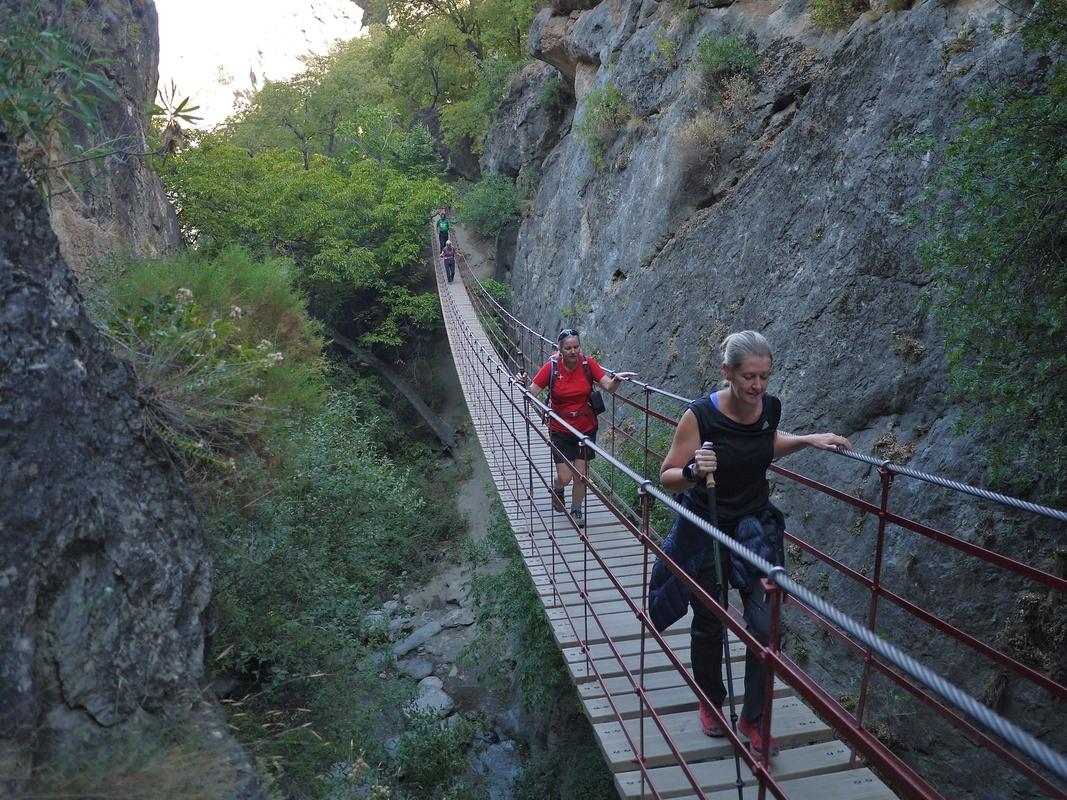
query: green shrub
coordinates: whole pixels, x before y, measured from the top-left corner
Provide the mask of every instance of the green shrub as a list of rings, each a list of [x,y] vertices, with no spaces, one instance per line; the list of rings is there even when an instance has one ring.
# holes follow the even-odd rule
[[[980,89],[969,99],[959,135],[942,147],[929,136],[913,141],[908,150],[917,157],[939,150],[943,163],[928,186],[923,199],[938,202],[928,217],[930,235],[917,249],[922,262],[933,277],[936,290],[927,297],[945,332],[950,382],[955,396],[969,405],[969,413],[959,419],[958,430],[995,427],[1002,432],[985,451],[992,477],[1019,491],[1035,489],[1052,503],[1067,496],[1067,378],[1067,271],[1063,267],[1067,252],[1063,233],[1067,224],[1067,68],[1061,60],[1051,64],[1043,82]],[[1060,0],[1038,10],[1023,29],[1024,45],[1060,55],[1067,44],[1066,2]]]
[[[212,463],[219,467],[241,451],[241,438],[277,423],[280,413],[315,405],[318,400],[319,353],[323,344],[316,325],[306,317],[303,300],[291,290],[287,275],[291,265],[281,258],[258,262],[239,249],[229,249],[212,260],[191,252],[163,261],[112,261],[94,269],[88,297],[92,313],[115,347],[135,367],[146,420],[189,466]]]
[[[671,69],[677,67],[677,52],[679,45],[678,40],[670,37],[664,27],[659,27],[654,36],[654,42],[655,48],[651,55],[651,60],[655,63],[662,63],[666,68]]]
[[[870,8],[869,0],[810,0],[810,18],[812,23],[824,29],[829,29],[851,23],[862,13]]]
[[[697,58],[698,64],[708,73],[722,80],[736,73],[743,73],[749,76],[754,75],[758,66],[757,52],[745,46],[743,38],[735,34],[723,37],[720,31],[707,31],[698,39]]]
[[[585,99],[585,116],[575,129],[576,141],[588,145],[594,164],[601,169],[606,168],[604,157],[629,119],[632,119],[632,107],[616,86],[610,84],[591,92]]]
[[[365,622],[366,612],[425,578],[436,566],[446,544],[462,528],[450,482],[439,479],[431,461],[393,463],[376,440],[376,420],[383,412],[358,388],[332,394],[321,408],[296,416],[279,435],[268,441],[258,462],[244,464],[241,477],[205,508],[205,527],[213,553],[218,624],[211,661],[213,669],[241,677],[249,694],[230,704],[231,724],[241,740],[260,758],[261,766],[294,796],[313,796],[327,788],[314,779],[349,755],[349,741],[373,764],[387,761],[381,732],[404,730],[399,712],[414,689],[391,672],[381,673],[370,655],[388,645],[383,628]]]
[[[556,73],[549,79],[539,93],[539,101],[542,108],[545,112],[551,115],[561,113],[566,107],[566,96],[561,86],[559,73]]]
[[[507,176],[501,173],[488,172],[484,174],[482,180],[461,193],[454,206],[457,219],[487,237],[496,237],[519,217],[520,209],[518,192],[513,181]]]
[[[480,280],[487,293],[500,305],[507,308],[511,299],[511,288],[506,284],[502,283],[490,278],[485,278]]]
[[[403,795],[415,798],[439,797],[442,791],[457,789],[467,765],[467,750],[475,731],[473,725],[461,717],[455,724],[444,725],[433,719],[417,719],[399,740],[396,754],[397,772],[402,778]]]
[[[300,415],[288,423],[283,436],[272,442],[266,460],[277,465],[273,474],[250,474],[264,495],[254,506],[240,510],[231,503],[214,521],[213,536],[221,576],[215,588],[220,620],[216,641],[221,648],[233,647],[227,658],[235,668],[253,659],[286,665],[286,670],[317,671],[328,654],[362,642],[359,625],[362,612],[405,587],[435,565],[441,546],[463,527],[456,511],[444,502],[434,502],[422,487],[434,470],[429,463],[396,466],[373,439],[368,424],[377,409],[364,409],[355,394],[336,392],[317,410]]]

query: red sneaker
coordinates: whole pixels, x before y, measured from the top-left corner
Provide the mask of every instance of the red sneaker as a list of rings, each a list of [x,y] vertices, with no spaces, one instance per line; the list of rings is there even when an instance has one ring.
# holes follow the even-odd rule
[[[712,712],[710,708],[702,702],[700,704],[700,715],[703,733],[710,737],[724,737],[725,733],[718,719]]]
[[[762,733],[762,715],[753,722],[748,721],[741,715],[738,721],[738,728],[741,733],[749,739],[751,749],[754,753],[758,754],[762,753],[763,742]],[[773,736],[769,736],[768,756],[777,756],[779,753],[779,746]]]

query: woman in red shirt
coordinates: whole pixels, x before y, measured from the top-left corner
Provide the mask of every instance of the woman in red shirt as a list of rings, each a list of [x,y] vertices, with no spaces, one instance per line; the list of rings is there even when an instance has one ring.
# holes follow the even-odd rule
[[[594,359],[582,354],[578,331],[570,328],[561,331],[557,339],[559,352],[539,370],[531,385],[525,372],[517,376],[535,397],[552,384],[548,403],[552,410],[595,443],[599,420],[588,403],[594,381],[606,391],[614,393],[623,380],[635,376],[636,372],[617,372],[610,377]],[[594,449],[581,445],[581,439],[551,417],[549,423],[556,474],[553,487],[553,507],[558,512],[564,512],[564,490],[575,472],[584,477],[587,473],[588,464],[595,456]],[[574,486],[570,512],[575,521],[581,521],[586,489],[584,482],[577,479]]]

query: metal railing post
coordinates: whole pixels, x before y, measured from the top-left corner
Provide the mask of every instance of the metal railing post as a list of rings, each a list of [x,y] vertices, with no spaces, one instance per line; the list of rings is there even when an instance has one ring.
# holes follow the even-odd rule
[[[888,511],[889,492],[893,481],[893,473],[881,467],[878,469],[881,486],[881,495],[878,519],[875,560],[873,573],[867,630],[876,634],[876,625],[886,530],[886,515]],[[873,659],[873,650],[869,647],[865,649],[859,696],[856,709],[857,726],[863,726],[868,691]],[[855,764],[856,751],[853,747],[850,766]]]

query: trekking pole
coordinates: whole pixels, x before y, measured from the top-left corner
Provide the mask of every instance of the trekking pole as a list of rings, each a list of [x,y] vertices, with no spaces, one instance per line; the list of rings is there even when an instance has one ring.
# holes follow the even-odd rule
[[[738,717],[735,705],[734,687],[730,654],[729,629],[724,619],[721,623],[724,655],[726,671],[731,726],[736,734]],[[728,598],[729,588],[727,579],[723,573],[720,544],[715,540],[715,559],[717,576],[721,591],[721,602],[724,613],[728,614],[729,602]],[[718,528],[714,473],[708,472],[705,480],[708,496],[708,511],[709,521],[713,527]],[[739,751],[735,749],[734,753],[736,777],[735,783],[739,800],[743,800],[743,790],[744,784],[741,774]],[[705,443],[701,449],[712,450],[711,446]]]

